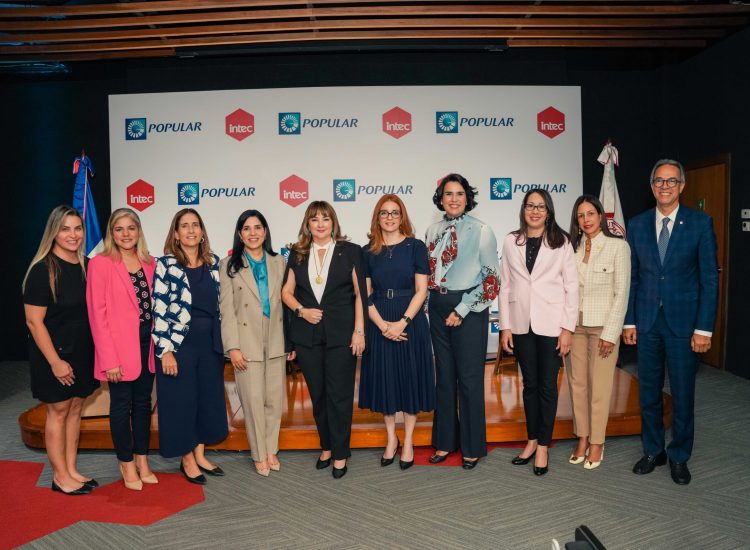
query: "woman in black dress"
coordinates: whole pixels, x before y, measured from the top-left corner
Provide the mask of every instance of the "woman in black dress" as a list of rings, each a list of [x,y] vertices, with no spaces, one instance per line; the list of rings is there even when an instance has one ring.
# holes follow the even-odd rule
[[[82,216],[70,206],[57,206],[49,216],[40,245],[28,269],[23,282],[24,306],[26,321],[30,333],[29,344],[29,356],[32,395],[46,405],[45,444],[53,473],[52,490],[71,495],[89,494],[98,485],[96,481],[79,473],[76,464],[81,412],[84,400],[100,385],[93,377],[93,343],[88,322],[86,298],[86,260],[83,250],[85,240]]]
[[[365,321],[364,297],[366,290],[362,269],[362,252],[360,247],[347,241],[341,230],[333,207],[325,201],[313,201],[307,208],[298,236],[298,242],[292,245],[282,290],[282,302],[294,313],[289,324],[287,342],[293,344],[309,390],[322,451],[316,465],[317,469],[325,469],[334,460],[332,475],[336,479],[343,477],[347,470],[346,462],[350,454],[350,438],[357,357],[361,357],[365,347]]]
[[[367,285],[369,318],[380,331],[368,331],[368,352],[363,358],[360,376],[359,407],[383,413],[389,442],[381,459],[381,467],[392,464],[399,443],[396,433],[395,413],[402,410],[404,417],[404,442],[398,466],[404,470],[414,465],[413,434],[419,412],[433,410],[435,395],[435,378],[429,327],[423,305],[426,298],[429,273],[427,249],[423,242],[414,238],[414,232],[404,204],[398,196],[390,194],[382,196],[374,208],[369,236],[370,244],[364,250],[364,269]]]

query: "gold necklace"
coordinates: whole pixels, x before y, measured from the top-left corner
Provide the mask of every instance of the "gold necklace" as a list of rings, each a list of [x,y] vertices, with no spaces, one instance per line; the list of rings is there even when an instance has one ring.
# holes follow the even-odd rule
[[[326,251],[322,262],[319,269],[318,266],[318,258],[319,256],[317,250],[316,252],[313,245],[313,247],[315,266],[316,271],[317,275],[315,279],[316,284],[323,285],[324,279],[321,274],[327,258],[328,252],[330,249],[330,244],[326,247]]]

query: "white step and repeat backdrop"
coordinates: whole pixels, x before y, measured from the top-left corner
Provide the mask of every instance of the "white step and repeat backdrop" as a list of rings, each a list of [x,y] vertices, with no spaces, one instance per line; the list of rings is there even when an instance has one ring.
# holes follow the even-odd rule
[[[419,237],[423,238],[426,227],[441,216],[431,201],[438,179],[451,172],[461,173],[478,191],[479,206],[471,213],[493,227],[499,243],[505,234],[517,228],[521,197],[529,188],[542,187],[551,192],[560,224],[567,229],[572,204],[582,192],[580,87],[470,86],[431,86],[427,87],[354,87],[273,89],[117,95],[109,97],[112,210],[127,205],[139,211],[152,254],[159,255],[173,214],[187,205],[198,210],[203,217],[215,252],[222,258],[230,249],[237,216],[248,208],[258,209],[267,217],[276,250],[295,240],[306,205],[311,200],[327,200],[335,207],[343,230],[354,243],[365,244],[373,207],[381,195],[395,192],[404,200]]]

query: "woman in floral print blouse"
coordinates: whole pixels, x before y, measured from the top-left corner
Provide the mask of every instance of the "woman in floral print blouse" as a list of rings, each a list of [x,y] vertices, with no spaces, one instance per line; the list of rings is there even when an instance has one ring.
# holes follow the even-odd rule
[[[429,290],[429,317],[436,367],[436,404],[433,423],[432,442],[435,452],[430,459],[431,464],[444,461],[450,452],[461,449],[464,469],[473,469],[481,457],[486,456],[486,442],[484,396],[484,373],[489,307],[498,294],[499,288],[497,250],[496,238],[491,228],[468,214],[476,205],[476,191],[465,178],[457,174],[450,174],[443,178],[433,197],[434,204],[445,213],[443,219],[428,228],[426,236],[430,265]]]

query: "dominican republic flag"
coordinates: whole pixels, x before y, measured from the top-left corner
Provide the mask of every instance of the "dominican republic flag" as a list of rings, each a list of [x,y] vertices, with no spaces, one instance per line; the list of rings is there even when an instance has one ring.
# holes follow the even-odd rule
[[[599,198],[603,206],[606,216],[609,229],[613,234],[624,237],[626,232],[625,227],[625,222],[619,197],[615,176],[615,167],[619,165],[619,154],[617,149],[608,140],[597,160],[604,166],[602,184]]]
[[[95,173],[93,165],[89,157],[88,158],[82,150],[81,156],[75,158],[73,166],[73,172],[76,176],[72,206],[80,212],[83,217],[86,237],[85,248],[85,252],[88,257],[92,257],[99,253],[103,247],[103,241],[89,182],[89,174],[93,177]]]

